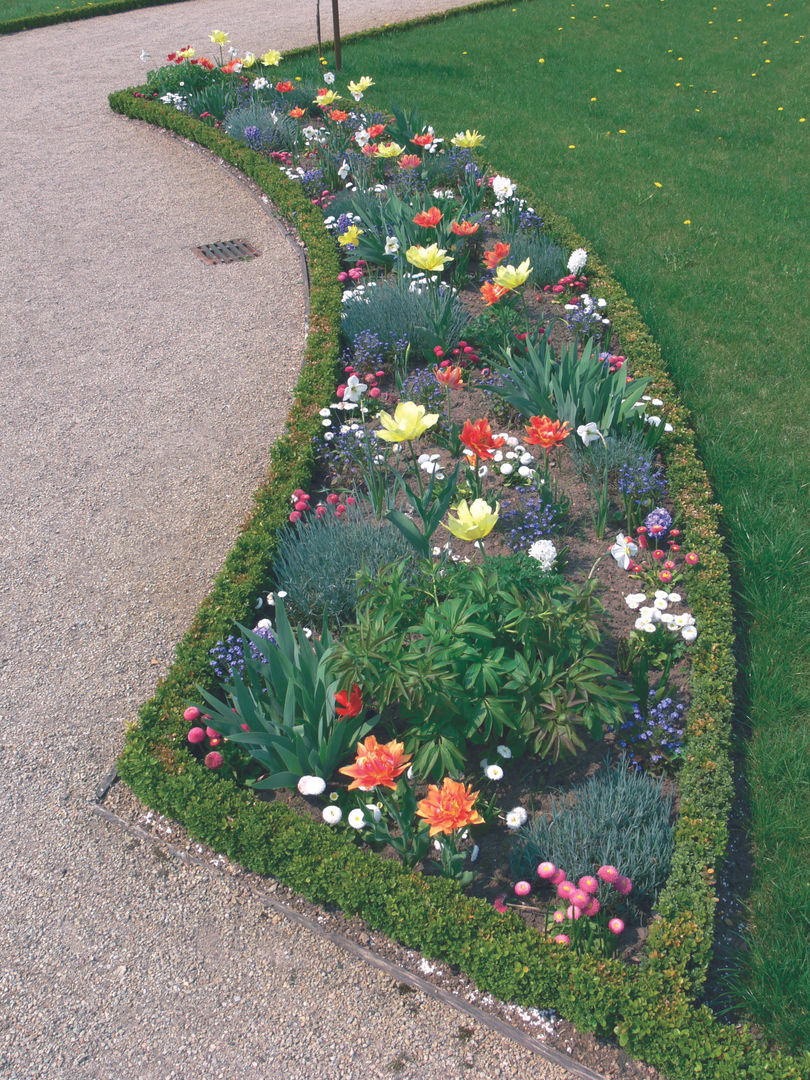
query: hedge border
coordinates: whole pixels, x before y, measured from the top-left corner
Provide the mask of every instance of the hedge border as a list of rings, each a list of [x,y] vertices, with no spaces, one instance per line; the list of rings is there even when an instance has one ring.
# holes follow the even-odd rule
[[[119,765],[121,776],[149,807],[183,822],[192,836],[258,873],[273,875],[314,902],[334,904],[424,955],[461,966],[481,989],[522,1004],[553,1007],[578,1027],[614,1038],[632,1054],[658,1067],[672,1080],[700,1077],[800,1080],[810,1063],[770,1052],[747,1029],[722,1026],[707,1007],[694,1000],[705,979],[712,941],[717,867],[725,848],[732,789],[729,749],[734,666],[730,580],[708,479],[696,453],[694,435],[659,351],[627,294],[592,253],[589,257],[591,286],[609,301],[614,326],[638,374],[652,374],[674,429],[663,445],[671,488],[684,520],[684,543],[701,552],[701,566],[691,578],[690,603],[701,631],[692,653],[692,702],[684,762],[679,777],[681,801],[673,866],[640,970],[559,949],[512,914],[500,915],[481,900],[464,896],[454,882],[414,875],[398,864],[359,851],[350,840],[275,803],[260,803],[234,783],[205,769],[188,750],[182,713],[200,683],[211,685],[208,649],[251,609],[269,575],[276,532],[287,520],[289,491],[308,485],[313,469],[312,437],[319,429],[318,410],[331,402],[336,381],[340,306],[337,253],[318,212],[276,166],[216,130],[167,106],[133,96],[131,89],[110,95],[113,110],[169,129],[207,147],[251,177],[298,230],[308,252],[311,281],[311,318],[304,364],[285,432],[272,449],[268,480],[256,494],[254,510],[183,640],[168,674],[129,731]],[[534,201],[555,237],[572,247],[588,246],[568,221]]]
[[[183,0],[99,0],[99,3],[89,3],[82,7],[56,12],[45,12],[21,17],[0,22],[0,35],[6,35],[42,27],[134,10],[148,7],[163,6],[183,2]]]

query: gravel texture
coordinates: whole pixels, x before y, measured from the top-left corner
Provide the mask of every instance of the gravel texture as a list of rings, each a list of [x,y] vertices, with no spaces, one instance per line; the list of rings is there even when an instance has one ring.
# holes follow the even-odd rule
[[[143,80],[142,48],[159,63],[169,50],[190,43],[203,52],[210,30],[223,27],[243,49],[289,48],[314,38],[314,5],[252,0],[229,4],[198,0],[0,37],[0,90],[4,116],[0,173],[4,207],[0,267],[0,387],[3,422],[0,577],[0,825],[2,929],[0,933],[0,1076],[16,1080],[274,1078],[475,1077],[563,1077],[563,1073],[483,1029],[461,1038],[459,1016],[416,995],[400,996],[391,980],[263,910],[235,884],[177,864],[91,815],[85,802],[122,747],[124,726],[151,691],[237,533],[266,465],[267,448],[282,426],[302,356],[306,305],[299,251],[253,195],[210,157],[108,111],[107,92]],[[344,32],[457,5],[450,0],[340,0]],[[251,262],[209,268],[192,254],[195,244],[241,236],[263,253]]]

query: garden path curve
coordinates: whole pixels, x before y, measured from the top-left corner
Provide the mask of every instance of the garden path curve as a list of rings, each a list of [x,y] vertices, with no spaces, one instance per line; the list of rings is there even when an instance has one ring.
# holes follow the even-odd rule
[[[327,943],[272,916],[226,881],[163,859],[89,813],[86,799],[122,748],[124,725],[149,696],[231,544],[265,467],[267,448],[281,429],[302,358],[306,302],[299,251],[248,190],[210,157],[108,111],[107,93],[144,79],[143,48],[159,63],[169,50],[189,44],[204,52],[210,30],[222,27],[244,49],[291,48],[314,38],[314,4],[275,0],[199,1],[58,25],[0,39],[2,241],[0,248],[0,391],[2,406],[0,645],[0,830],[2,923],[0,981],[0,1076],[14,1078],[154,1080],[369,1078],[392,1075],[448,1080],[457,1077],[564,1077],[562,1072],[477,1026],[470,1041],[459,1039],[459,1016],[417,994],[402,999],[393,982]],[[457,5],[461,0],[340,0],[345,32]],[[208,268],[190,250],[199,243],[244,236],[263,253],[252,262]]]

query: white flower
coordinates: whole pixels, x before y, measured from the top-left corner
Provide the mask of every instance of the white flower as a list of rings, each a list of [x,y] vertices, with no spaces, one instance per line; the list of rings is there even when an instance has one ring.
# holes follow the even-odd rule
[[[325,791],[326,783],[324,779],[320,777],[312,775],[304,775],[299,780],[297,785],[299,793],[306,796],[316,796],[320,795]]]
[[[489,471],[487,466],[483,465],[477,469],[477,474],[479,478],[483,478],[487,476]]]
[[[610,550],[610,553],[622,569],[627,570],[629,567],[633,556],[638,552],[638,546],[633,542],[631,538],[621,533],[616,536],[616,541]]]
[[[328,408],[324,408],[319,411],[319,416],[326,418],[331,418],[331,410]]]
[[[356,830],[362,829],[366,824],[364,811],[359,808],[354,808],[349,814],[347,820],[349,825]]]
[[[666,597],[660,597],[656,596],[653,602],[653,607],[660,612],[666,611],[668,604]]]
[[[331,72],[327,71],[323,75],[324,82],[328,85],[334,84],[335,80],[335,74]]]
[[[345,180],[350,172],[350,167],[347,161],[345,159],[341,165],[339,169],[337,170],[337,174],[341,180]]]
[[[509,811],[505,817],[507,827],[511,829],[516,829],[521,827],[526,821],[528,816],[526,810],[522,807],[518,806]]]
[[[681,635],[684,641],[690,643],[696,639],[697,635],[697,628],[693,625],[686,625],[681,630]]]
[[[512,474],[514,470],[514,466],[508,462],[504,462],[500,467],[500,473],[505,476]]]
[[[315,127],[310,124],[302,129],[302,134],[306,141],[309,142],[317,138],[319,133]]]
[[[643,619],[654,622],[660,621],[660,612],[653,606],[644,606],[639,609],[639,616]]]
[[[604,309],[607,305],[607,301],[603,298],[599,298],[596,302],[597,307],[600,309]]]
[[[633,594],[630,594],[625,597],[625,602],[627,606],[634,610],[640,607],[646,601],[646,594],[642,593],[637,593]]]
[[[258,632],[272,630],[272,624],[270,620],[266,618],[260,620],[256,625],[255,632]]]
[[[530,453],[524,451],[520,457],[520,464],[523,466],[530,466],[534,463],[534,459]]]
[[[368,812],[375,823],[380,821],[382,817],[382,813],[377,805],[372,803],[373,804],[366,804],[365,809]]]
[[[534,475],[534,470],[525,465],[521,465],[518,470],[518,475],[524,478],[528,478]]]
[[[594,420],[583,425],[580,425],[577,429],[577,433],[586,447],[593,442],[603,438]]]
[[[646,622],[640,627],[644,632],[651,633],[656,633],[656,624],[653,622]]]
[[[667,594],[668,603],[676,604],[681,602],[681,595],[676,592],[674,592]]]
[[[386,241],[384,252],[386,255],[397,254],[400,248],[400,240],[395,236],[389,236]]]
[[[360,382],[359,378],[355,375],[351,375],[347,381],[345,390],[343,396],[343,403],[357,403],[368,388],[367,384]]]
[[[502,202],[514,195],[517,186],[508,177],[497,175],[492,179],[492,189],[498,202]]]
[[[470,862],[475,862],[478,858],[480,850],[479,845],[475,844],[470,853]]]
[[[585,249],[579,248],[573,251],[569,258],[567,265],[569,273],[577,275],[583,270],[587,262],[588,253]]]
[[[494,781],[498,781],[502,779],[504,774],[503,769],[497,764],[487,765],[485,772],[487,779]]]
[[[512,759],[512,751],[507,745],[501,744],[496,747],[496,751],[498,755],[506,760]]]
[[[438,839],[434,839],[433,846],[435,850],[441,852],[444,846],[442,842]]]
[[[674,429],[672,424],[668,422],[664,424],[664,428],[665,432],[672,432]]]
[[[651,398],[651,404],[656,407],[661,407],[664,403],[662,399],[658,398]]]
[[[257,90],[261,90],[267,88],[269,85],[268,81],[263,77],[259,77],[253,80],[252,87]]]
[[[551,570],[557,557],[558,552],[553,542],[547,539],[541,539],[534,542],[529,549],[528,554],[530,557],[535,559],[541,564],[541,569],[547,572]]]
[[[662,417],[655,415],[646,416],[646,421],[651,424],[657,427],[662,423]]]
[[[322,812],[323,820],[330,825],[334,825],[340,822],[343,816],[342,811],[337,805],[329,805],[324,808]]]

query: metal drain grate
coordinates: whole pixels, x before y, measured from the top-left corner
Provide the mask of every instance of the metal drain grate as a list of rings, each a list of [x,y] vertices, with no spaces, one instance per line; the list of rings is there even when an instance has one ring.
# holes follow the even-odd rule
[[[194,252],[207,263],[211,265],[251,259],[260,255],[259,251],[246,241],[241,239],[237,240],[222,241],[200,246],[194,248]]]

